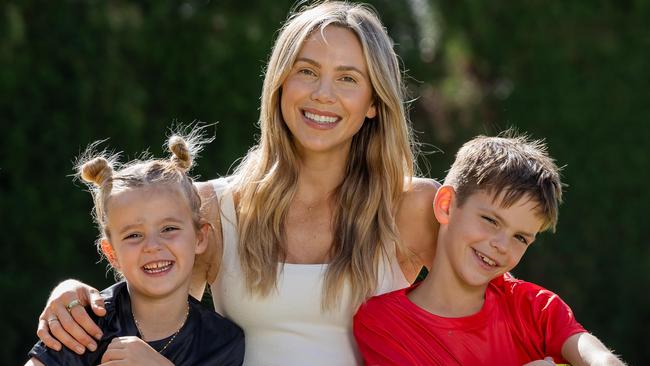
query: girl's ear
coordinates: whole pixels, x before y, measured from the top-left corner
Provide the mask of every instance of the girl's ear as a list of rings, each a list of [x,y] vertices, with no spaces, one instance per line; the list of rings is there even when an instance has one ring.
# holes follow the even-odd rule
[[[209,232],[212,228],[212,225],[206,222],[200,226],[200,227],[197,233],[197,244],[195,248],[195,254],[202,254],[207,249],[209,237]]]
[[[103,253],[109,261],[110,263],[115,269],[120,270],[119,263],[116,255],[112,246],[105,237],[104,239],[101,239],[101,249]]]
[[[448,224],[450,220],[450,215],[453,202],[455,199],[455,192],[454,188],[448,185],[442,185],[437,191],[434,200],[433,204],[434,214],[438,222],[442,225]]]

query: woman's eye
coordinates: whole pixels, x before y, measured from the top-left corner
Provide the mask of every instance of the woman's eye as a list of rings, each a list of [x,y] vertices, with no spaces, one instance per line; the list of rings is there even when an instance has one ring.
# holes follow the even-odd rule
[[[354,78],[350,76],[344,76],[339,79],[344,82],[357,83],[357,80]]]
[[[303,68],[304,69],[299,69],[297,73],[302,75],[309,76],[315,76],[316,74],[312,70]]]

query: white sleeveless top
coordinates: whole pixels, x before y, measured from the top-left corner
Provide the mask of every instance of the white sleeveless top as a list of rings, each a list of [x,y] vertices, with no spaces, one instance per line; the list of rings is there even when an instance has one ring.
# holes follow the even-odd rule
[[[237,249],[238,238],[236,214],[232,195],[228,188],[228,182],[225,177],[211,181],[221,206],[221,218],[223,242],[223,256],[217,279],[210,285],[216,311],[234,321],[244,330],[246,346],[244,365],[250,366],[333,365],[356,365],[361,364],[352,332],[352,319],[356,310],[351,303],[349,289],[344,289],[340,307],[327,311],[321,311],[322,287],[327,264],[280,264],[276,291],[265,297],[249,294],[246,288]],[[379,267],[379,286],[375,294],[380,294],[409,286],[394,255],[390,258],[382,260]]]

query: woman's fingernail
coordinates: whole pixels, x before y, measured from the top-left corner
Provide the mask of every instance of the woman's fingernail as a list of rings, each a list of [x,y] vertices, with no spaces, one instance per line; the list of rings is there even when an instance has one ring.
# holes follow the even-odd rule
[[[103,335],[100,331],[99,333],[96,334],[95,337],[97,340],[101,340],[101,339]]]
[[[78,347],[75,347],[76,352],[79,354],[83,354],[84,352],[84,348],[80,346],[76,346]]]
[[[97,345],[95,343],[92,343],[88,344],[87,348],[92,352],[93,352],[97,349]]]

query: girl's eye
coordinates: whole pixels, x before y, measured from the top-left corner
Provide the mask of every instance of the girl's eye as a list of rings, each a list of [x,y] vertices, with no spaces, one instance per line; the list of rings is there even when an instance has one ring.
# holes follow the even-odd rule
[[[142,235],[138,233],[132,233],[127,235],[122,239],[125,240],[132,240],[137,239],[142,237]]]

